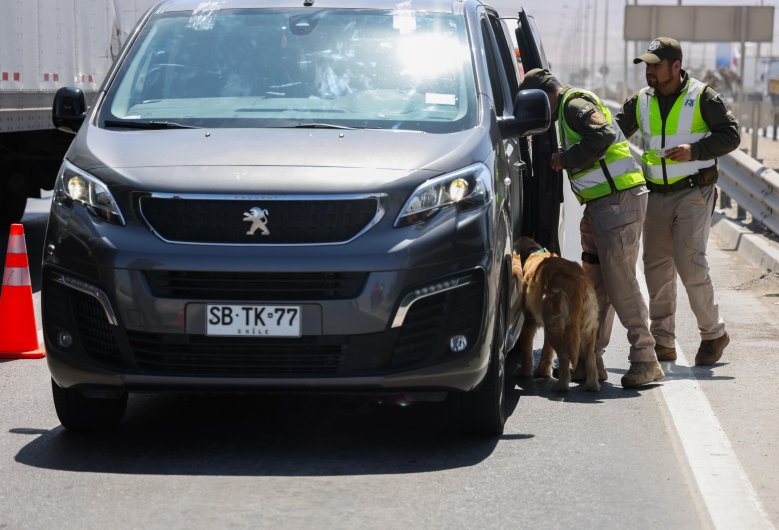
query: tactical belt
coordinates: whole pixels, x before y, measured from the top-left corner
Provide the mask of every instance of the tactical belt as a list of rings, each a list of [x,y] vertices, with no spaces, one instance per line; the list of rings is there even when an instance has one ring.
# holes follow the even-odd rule
[[[648,180],[646,183],[647,188],[652,192],[665,193],[689,189],[699,185],[698,180],[695,175],[685,177],[680,180],[668,185],[660,184],[656,184]]]

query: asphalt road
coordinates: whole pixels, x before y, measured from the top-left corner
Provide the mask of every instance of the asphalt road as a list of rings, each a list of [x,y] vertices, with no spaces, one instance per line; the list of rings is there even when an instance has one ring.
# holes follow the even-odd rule
[[[440,409],[434,404],[378,403],[361,399],[205,394],[164,394],[132,395],[122,429],[112,434],[76,435],[63,431],[54,413],[45,359],[0,362],[0,528],[200,528],[223,527],[298,528],[530,528],[539,529],[770,528],[779,522],[779,435],[773,364],[779,360],[779,282],[719,243],[715,235],[710,244],[710,258],[722,312],[733,340],[721,363],[711,368],[689,368],[700,338],[680,285],[679,348],[687,357],[666,366],[668,377],[661,383],[637,390],[622,390],[618,380],[628,367],[626,333],[617,322],[605,358],[610,377],[598,394],[573,389],[566,395],[553,392],[548,381],[518,378],[509,399],[511,414],[502,438],[486,441],[454,437],[440,422]],[[45,201],[32,201],[24,220],[31,263],[38,263],[46,219]],[[566,207],[567,238],[564,254],[574,259],[579,253],[577,233],[581,210],[569,197]],[[35,297],[38,304],[39,271],[32,269]]]

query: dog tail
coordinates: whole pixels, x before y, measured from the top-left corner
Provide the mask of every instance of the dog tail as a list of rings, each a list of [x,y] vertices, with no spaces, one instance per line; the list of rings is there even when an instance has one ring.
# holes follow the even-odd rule
[[[543,295],[544,305],[544,316],[543,314],[544,327],[558,334],[562,334],[565,324],[568,320],[571,310],[571,302],[568,294],[560,285],[553,285]]]

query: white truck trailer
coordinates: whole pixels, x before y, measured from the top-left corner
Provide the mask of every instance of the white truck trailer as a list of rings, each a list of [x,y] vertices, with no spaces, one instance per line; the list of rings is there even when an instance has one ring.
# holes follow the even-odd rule
[[[52,102],[55,92],[64,85],[81,88],[90,104],[99,89],[108,70],[137,21],[156,0],[3,0],[0,18],[0,226],[21,219],[28,197],[40,197],[40,189],[51,189],[59,167],[73,135],[56,130],[52,124]]]

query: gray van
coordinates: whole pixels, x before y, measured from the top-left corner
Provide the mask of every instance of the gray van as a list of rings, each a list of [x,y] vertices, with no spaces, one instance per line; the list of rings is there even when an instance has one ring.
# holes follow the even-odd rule
[[[165,0],[142,18],[110,71],[94,105],[88,109],[78,89],[60,88],[52,107],[55,126],[76,134],[57,177],[44,250],[42,307],[45,342],[57,415],[67,429],[84,430],[114,427],[124,415],[128,392],[165,390],[241,390],[409,395],[416,399],[445,400],[454,423],[483,436],[500,434],[505,421],[505,357],[517,341],[521,320],[518,279],[511,276],[512,242],[524,233],[557,250],[562,177],[548,167],[549,154],[557,144],[544,92],[517,90],[522,70],[547,65],[532,21],[520,10],[515,28],[521,63],[506,22],[492,9],[475,0],[355,1]]]

